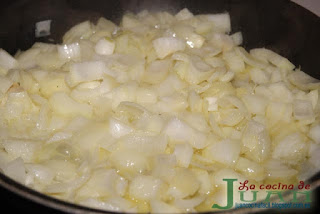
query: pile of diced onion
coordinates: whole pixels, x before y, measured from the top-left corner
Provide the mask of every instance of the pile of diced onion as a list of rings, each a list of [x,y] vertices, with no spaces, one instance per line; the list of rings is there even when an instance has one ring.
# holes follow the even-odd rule
[[[62,44],[35,43],[29,50],[17,52],[14,57],[0,49],[0,169],[4,174],[21,183],[36,190],[60,199],[90,207],[112,211],[169,213],[210,211],[213,204],[226,205],[227,197],[225,178],[236,178],[234,190],[237,194],[240,181],[249,180],[249,184],[294,183],[308,178],[320,169],[320,120],[319,81],[307,75],[285,58],[270,50],[263,48],[253,49],[248,52],[240,46],[243,40],[241,32],[232,33],[229,13],[193,15],[187,8],[174,15],[167,12],[151,13],[147,11],[124,15],[119,26],[102,17],[94,24],[88,21],[75,25],[64,35]],[[234,193],[236,202],[239,196]]]

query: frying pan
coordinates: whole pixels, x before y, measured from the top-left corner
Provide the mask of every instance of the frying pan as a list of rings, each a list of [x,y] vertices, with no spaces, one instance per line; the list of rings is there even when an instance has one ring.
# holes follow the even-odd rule
[[[95,21],[102,16],[119,24],[121,16],[127,11],[136,12],[146,9],[153,11],[168,11],[174,13],[186,7],[196,14],[230,12],[233,32],[242,31],[244,39],[243,46],[247,49],[259,47],[266,47],[286,57],[297,66],[301,66],[302,70],[320,80],[320,18],[309,11],[288,0],[194,0],[73,0],[12,0],[10,1],[1,1],[0,18],[0,47],[13,54],[19,49],[24,50],[29,48],[36,42],[60,43],[63,35],[69,28],[80,22],[87,20]],[[53,213],[108,213],[100,210],[92,209],[68,203],[42,194],[17,183],[4,175],[0,171],[0,203],[3,210],[7,208],[12,212]],[[45,20],[51,20],[51,35],[39,38],[35,38],[35,23]],[[319,208],[317,201],[320,182],[320,172],[308,180],[314,188],[313,210],[303,211],[311,213]],[[228,210],[227,213],[238,213],[257,212],[257,210],[250,209]],[[263,214],[268,211],[258,210]]]

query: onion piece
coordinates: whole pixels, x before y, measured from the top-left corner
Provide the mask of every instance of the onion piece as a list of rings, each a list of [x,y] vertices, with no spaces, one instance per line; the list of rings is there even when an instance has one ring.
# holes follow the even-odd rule
[[[236,72],[240,72],[244,71],[245,67],[245,65],[243,59],[233,51],[223,52],[223,59],[225,60],[227,65],[230,69],[232,71]]]
[[[95,48],[96,53],[100,54],[101,55],[109,55],[113,54],[115,47],[115,42],[108,38],[104,38],[100,40],[99,40],[96,45]]]
[[[129,188],[129,195],[134,198],[137,199],[142,200],[146,200],[148,201],[157,197],[157,195],[158,195],[162,185],[162,181],[151,176],[140,175],[140,176],[135,177],[132,181]]]
[[[119,138],[128,134],[134,130],[129,126],[122,122],[114,118],[110,118],[109,123],[109,127],[111,135],[115,138]]]
[[[119,171],[120,169],[120,173],[126,177],[133,178],[132,176],[146,172],[150,168],[150,164],[148,160],[147,154],[139,151],[133,151],[129,149],[120,149],[111,153],[111,154],[109,159],[113,166],[115,166]]]
[[[35,178],[35,180],[43,184],[49,184],[53,181],[54,177],[54,172],[50,169],[47,167],[40,164],[27,164],[25,165],[28,175],[32,174],[31,175]]]
[[[152,212],[157,213],[180,213],[183,212],[174,206],[166,203],[159,200],[153,200],[150,202],[151,210]]]
[[[90,118],[92,115],[93,111],[91,106],[87,104],[83,103],[79,103],[74,100],[67,95],[67,94],[63,92],[59,92],[54,94],[49,98],[49,103],[52,110],[64,116],[69,117],[79,115]]]
[[[254,49],[250,51],[250,54],[260,60],[266,61],[266,60],[270,62],[276,66],[282,69],[289,70],[293,70],[295,67],[289,60],[283,57],[276,53],[271,50],[263,48],[258,48],[260,49]]]
[[[194,129],[184,122],[180,120],[177,118],[172,118],[168,123],[164,129],[164,131],[163,131],[170,139],[178,141],[187,142],[193,147],[197,149],[199,149],[203,148],[207,145],[206,136],[205,134]]]
[[[237,32],[233,34],[232,33],[231,37],[235,45],[238,46],[242,44],[243,42],[243,36],[241,32]]]
[[[320,86],[320,81],[316,79],[301,71],[295,71],[288,75],[288,78],[291,83],[299,88],[303,90],[309,90],[318,89]]]
[[[175,16],[176,19],[180,21],[189,19],[193,17],[193,15],[187,8],[183,8],[185,9],[180,10]]]
[[[4,69],[4,74],[6,75],[8,71],[9,70],[17,67],[18,65],[18,63],[16,59],[12,57],[9,53],[2,49],[0,49],[0,68]]]
[[[311,139],[316,143],[320,144],[320,125],[318,124],[310,128],[309,133],[310,134],[308,134]]]
[[[288,162],[292,164],[295,164],[303,160],[304,160],[307,151],[306,150],[306,144],[303,142],[305,141],[303,136],[299,133],[293,133],[287,136],[274,147],[274,152],[273,150],[272,157],[275,159],[279,159]]]
[[[58,52],[61,58],[70,59],[79,59],[80,57],[81,52],[80,51],[80,47],[78,43],[72,43],[67,45],[67,44],[59,46],[58,47]]]
[[[261,181],[265,179],[265,172],[263,167],[262,167],[258,164],[245,158],[239,157],[239,158],[235,166],[235,168],[236,170],[241,172],[242,173],[247,177],[250,179],[253,179],[257,181]]]
[[[201,195],[194,197],[191,199],[176,199],[174,202],[174,203],[178,208],[183,209],[190,209],[194,208],[200,204],[205,200],[205,196]]]
[[[142,23],[132,14],[127,14],[122,17],[122,21],[121,23],[123,28],[128,29],[130,29],[138,27],[142,25]]]
[[[38,48],[32,48],[30,49],[25,51],[19,54],[16,58],[19,64],[19,67],[23,69],[28,69],[33,68],[37,65],[36,60],[36,59],[41,52],[42,51]]]
[[[13,84],[13,80],[12,82],[9,78],[5,77],[0,77],[0,96],[6,93]]]
[[[217,32],[225,33],[229,33],[231,30],[231,22],[229,13],[222,13],[218,14],[213,14],[205,15],[206,19],[214,24],[213,30]]]
[[[88,62],[75,63],[71,66],[70,71],[70,72],[67,77],[67,82],[70,87],[73,87],[80,83],[95,80],[99,80],[103,79],[103,76],[107,69],[105,63],[101,61],[92,61]]]
[[[251,114],[261,115],[265,115],[266,108],[268,104],[268,100],[263,96],[255,95],[244,95],[242,99],[246,106],[248,110]]]
[[[2,169],[5,175],[22,184],[26,184],[26,182],[27,176],[25,167],[24,162],[22,158],[18,158],[11,161],[5,165]]]
[[[181,51],[185,49],[185,43],[182,41],[176,38],[168,37],[162,37],[153,41],[153,46],[159,58],[162,59],[171,54],[177,51]]]
[[[188,196],[194,195],[200,187],[200,183],[197,179],[197,178],[193,172],[187,169],[183,168],[176,168],[175,173],[172,179],[169,183],[170,185],[168,190],[168,194],[175,198],[184,198]]]
[[[280,161],[271,159],[272,160],[268,160],[264,165],[268,176],[273,179],[290,178],[294,176],[298,173],[297,170],[293,169],[290,168]]]
[[[260,69],[256,68],[251,68],[249,72],[250,72],[250,77],[252,81],[256,84],[265,84],[269,82],[270,80],[270,75],[266,72]]]
[[[104,30],[112,33],[116,33],[114,32],[116,31],[118,27],[112,22],[111,21],[106,19],[102,17],[100,17],[97,22],[96,27],[96,28],[100,30]]]
[[[119,182],[121,178],[116,172],[114,169],[104,169],[100,168],[95,170],[84,185],[78,190],[78,195],[81,197],[95,196],[98,197],[108,197],[117,196],[117,189],[116,191],[117,182]]]
[[[34,155],[40,148],[40,143],[35,141],[21,140],[7,140],[2,143],[2,144],[5,150],[11,155],[15,158],[19,158],[20,157],[25,162],[30,162],[34,161],[35,157]]]
[[[258,59],[253,58],[244,48],[240,47],[236,47],[235,50],[237,54],[238,55],[249,65],[253,67],[262,68],[266,68],[268,64],[265,62]]]
[[[190,164],[193,153],[193,151],[192,147],[188,144],[179,144],[175,145],[175,148],[173,153],[175,154],[178,165],[182,167],[188,168],[189,164]]]
[[[220,163],[227,165],[227,166],[235,164],[239,156],[240,152],[241,144],[239,141],[229,140],[224,140],[219,142],[218,142],[211,145],[206,148],[203,152],[204,157],[208,157],[207,158]]]
[[[62,39],[64,44],[69,44],[77,40],[89,37],[92,33],[92,26],[90,22],[89,21],[85,21],[85,22],[80,23],[72,27],[69,31],[65,33]]]
[[[294,100],[293,105],[293,114],[295,118],[295,119],[299,120],[303,120],[314,119],[314,115],[313,108],[311,101],[307,100]]]
[[[80,202],[81,205],[88,206],[94,208],[112,211],[119,212],[123,212],[136,213],[137,211],[137,209],[132,202],[129,201],[120,197],[114,197],[105,201],[101,201],[93,198],[89,198]]]
[[[58,132],[54,134],[47,142],[48,143],[52,143],[61,141],[69,139],[72,137],[72,134],[67,132]]]
[[[152,61],[147,67],[143,77],[143,81],[148,83],[153,84],[159,83],[165,79],[168,74],[169,69],[171,65],[171,61],[169,60],[154,60],[156,61]]]
[[[118,144],[120,146],[119,147],[130,150],[143,152],[149,155],[161,154],[161,153],[165,152],[166,147],[168,142],[166,137],[161,135],[157,135],[145,133],[131,133],[121,138]]]
[[[253,121],[249,121],[243,133],[242,140],[243,146],[250,150],[246,152],[246,157],[256,162],[260,163],[267,159],[269,157],[271,148],[271,142],[270,137],[267,131],[265,126],[263,124]]]

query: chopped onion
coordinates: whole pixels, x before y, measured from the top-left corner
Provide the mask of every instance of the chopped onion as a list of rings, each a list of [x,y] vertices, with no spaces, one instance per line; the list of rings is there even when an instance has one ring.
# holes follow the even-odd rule
[[[233,48],[234,44],[232,38],[229,36],[225,34],[221,33],[213,33],[213,34],[208,42],[214,46],[214,47],[224,51],[229,51]]]
[[[170,121],[164,129],[164,133],[168,136],[173,140],[182,141],[190,143],[191,146],[198,149],[204,148],[207,144],[206,140],[206,136],[205,134],[194,129],[187,124],[177,118],[175,118]]]
[[[234,52],[228,51],[223,53],[223,58],[226,62],[231,71],[238,72],[242,72],[245,68],[245,64],[242,58],[239,56]]]
[[[5,77],[0,77],[0,93],[1,95],[6,93],[13,84],[13,82],[9,79]]]
[[[111,135],[115,138],[119,138],[123,136],[128,134],[133,131],[133,129],[127,125],[120,121],[116,119],[112,118],[110,118],[109,122],[109,126]]]
[[[83,151],[87,152],[92,152],[93,149],[98,147],[99,144],[104,144],[102,145],[106,146],[113,143],[113,139],[107,131],[108,126],[104,124],[98,124],[100,123],[93,125],[89,126],[91,127],[87,127],[83,130],[81,130],[81,132],[74,136],[73,141],[75,145]]]
[[[293,112],[295,119],[300,120],[302,120],[313,119],[314,117],[313,109],[311,101],[305,100],[294,100],[293,107]]]
[[[140,133],[132,134],[129,134],[124,137],[122,137],[119,143],[121,148],[124,148],[130,150],[134,150],[147,153],[147,154],[152,155],[162,153],[165,151],[167,144],[167,139],[165,136],[157,135],[156,136],[152,135],[148,136],[148,135],[144,133],[138,134]]]
[[[240,142],[231,140],[224,140],[219,142],[215,143],[210,146],[209,146],[203,151],[204,153],[203,155],[209,159],[227,165],[227,166],[235,164],[239,156],[240,152],[240,146],[241,146]]]
[[[318,124],[314,126],[310,129],[309,133],[309,137],[314,140],[314,142],[318,143],[319,145],[320,141],[320,125]]]
[[[58,51],[61,58],[71,59],[75,59],[79,58],[81,53],[80,51],[80,47],[78,43],[71,43],[73,44],[63,45],[58,47]]]
[[[104,39],[99,40],[96,45],[95,48],[96,53],[97,53],[101,55],[109,55],[113,53],[115,48],[115,44],[112,40],[108,38],[104,38]]]
[[[7,140],[2,143],[5,150],[15,158],[22,158],[24,162],[29,162],[33,161],[33,157],[35,152],[39,149],[39,142],[16,140]]]
[[[168,37],[162,37],[153,41],[153,47],[154,47],[158,57],[161,59],[162,59],[171,54],[177,51],[182,51],[185,49],[185,45],[184,42],[176,38]]]
[[[268,104],[268,100],[263,96],[255,95],[245,95],[242,99],[246,106],[248,110],[251,114],[261,115],[265,115],[266,108]]]
[[[165,79],[168,74],[168,71],[171,65],[171,61],[169,60],[156,60],[149,64],[149,65],[147,68],[145,74],[144,72],[143,81],[144,81],[148,83],[153,84],[159,83]]]
[[[94,208],[107,210],[119,212],[119,211],[124,212],[137,212],[137,209],[132,202],[129,201],[120,197],[113,197],[115,198],[111,198],[106,201],[100,201],[96,199],[90,198],[80,202],[80,204]]]
[[[193,153],[193,151],[192,147],[188,144],[178,144],[174,146],[176,147],[175,148],[174,153],[175,154],[178,165],[182,167],[188,168],[189,164],[190,164]]]
[[[5,74],[6,74],[8,70],[15,68],[18,66],[18,63],[16,59],[14,58],[8,53],[5,50],[1,49],[0,50],[0,68],[1,68],[5,70]]]
[[[253,58],[250,54],[249,55],[245,49],[241,47],[237,47],[236,49],[235,47],[235,50],[237,54],[238,55],[248,64],[251,66],[259,68],[263,68],[267,67],[267,63],[258,59]]]
[[[193,195],[199,188],[200,187],[200,183],[197,179],[194,173],[184,168],[178,168],[175,170],[175,174],[170,182],[170,186],[168,190],[168,194],[176,198],[185,198],[185,197]]]
[[[123,16],[122,20],[122,24],[123,28],[133,28],[141,26],[142,23],[131,14],[127,14]]]
[[[220,14],[214,14],[206,15],[207,20],[213,23],[214,25],[213,30],[217,32],[228,33],[231,31],[231,24],[230,17],[229,13],[222,13]]]
[[[239,158],[235,167],[235,169],[245,174],[249,179],[253,179],[257,181],[260,181],[264,179],[265,177],[265,173],[263,167],[262,167],[258,164],[245,158],[239,157]]]
[[[267,161],[264,165],[268,174],[268,176],[274,179],[288,178],[292,177],[297,174],[297,171],[294,169],[292,169],[287,166],[281,162],[277,161],[279,160],[274,160],[270,159],[272,160]]]
[[[259,59],[265,59],[269,61],[276,66],[282,69],[293,70],[295,67],[289,60],[270,50],[268,49],[262,48],[260,49],[255,49],[250,51],[250,54],[254,56]]]
[[[136,174],[143,173],[148,170],[150,166],[149,165],[147,156],[148,154],[143,153],[139,151],[135,151],[133,152],[129,149],[123,149],[112,152],[110,159],[111,163],[118,169],[120,170],[123,175],[128,176],[134,175]]]
[[[217,102],[218,98],[216,97],[206,97],[206,99],[208,102],[208,111],[216,111],[218,110],[218,106]]]
[[[90,62],[86,62],[76,63],[72,65],[70,69],[70,73],[67,78],[67,83],[72,87],[73,87],[80,83],[95,80],[99,80],[103,79],[104,72],[106,71],[106,67],[104,62],[98,61],[92,61]]]
[[[187,213],[211,210],[212,204],[227,205],[228,195],[226,178],[235,179],[233,196],[238,194],[239,186],[246,180],[256,185],[266,185],[275,181],[287,183],[307,179],[320,169],[320,130],[319,120],[320,106],[319,97],[320,81],[304,73],[283,56],[264,48],[254,48],[249,53],[240,45],[244,42],[242,32],[232,33],[230,15],[226,13],[195,15],[186,8],[175,14],[143,10],[137,14],[125,13],[119,26],[104,18],[99,18],[95,24],[87,21],[78,24],[65,33],[61,44],[35,43],[29,50],[19,51],[13,56],[0,48],[0,170],[7,176],[35,190],[69,202],[104,210],[125,213]],[[263,200],[267,194],[266,190],[257,195],[257,200]],[[253,196],[248,190],[243,197],[248,200]],[[233,202],[242,203],[242,199],[236,197]]]
[[[189,209],[193,208],[197,206],[204,201],[205,197],[206,196],[201,195],[196,197],[195,197],[191,199],[179,199],[175,200],[174,204],[178,207],[182,209]]]
[[[117,30],[117,26],[112,22],[111,21],[106,19],[102,17],[101,16],[98,20],[96,25],[97,29],[102,30],[103,30],[113,33]]]
[[[18,158],[6,164],[2,169],[5,174],[14,180],[22,184],[25,184],[26,182],[27,176],[25,167],[24,162],[22,158]]]
[[[309,154],[308,154],[310,157],[309,162],[314,166],[316,170],[315,171],[319,170],[319,165],[320,161],[319,154],[320,149],[319,145],[311,144],[309,150]]]
[[[181,213],[181,211],[177,208],[174,206],[158,200],[153,200],[150,202],[151,210],[154,213]]]
[[[162,181],[159,179],[157,179],[152,176],[145,176],[141,175],[139,176],[138,176],[133,179],[129,189],[129,192],[130,196],[136,199],[145,200],[149,200],[155,198],[159,192],[162,184]]]
[[[180,20],[185,20],[189,19],[193,17],[193,15],[187,8],[183,8],[185,9],[180,10],[175,16],[177,20],[182,21]]]
[[[35,67],[37,63],[36,64],[36,60],[37,56],[41,53],[41,50],[38,48],[32,48],[30,49],[20,53],[16,58],[19,64],[19,68],[20,67],[24,69],[29,69]]]
[[[316,89],[319,88],[320,84],[320,81],[316,79],[301,71],[296,71],[288,75],[288,78],[291,83],[301,89],[304,90]]]
[[[250,76],[252,81],[257,84],[263,84],[268,83],[270,79],[270,75],[268,75],[268,73],[262,70],[257,68],[252,68],[254,69],[250,69]]]
[[[57,142],[68,139],[72,137],[72,134],[67,132],[59,132],[55,134],[46,142],[49,143]]]
[[[82,186],[79,190],[79,195],[82,196],[87,196],[94,195],[98,197],[108,197],[116,195],[116,184],[120,179],[121,178],[116,172],[114,169],[98,169],[93,172],[93,173],[87,182],[85,186]]]
[[[250,121],[247,126],[243,134],[242,141],[244,147],[248,148],[247,154],[246,156],[254,161],[258,162],[262,162],[268,158],[270,153],[271,142],[270,141],[270,137],[264,125],[254,121]]]
[[[53,180],[54,176],[54,172],[50,169],[49,168],[39,164],[26,164],[26,170],[28,174],[32,174],[32,175],[35,179],[41,183],[48,184],[50,184]]]
[[[233,34],[232,33],[231,37],[235,45],[238,46],[242,44],[243,42],[243,36],[241,32],[237,32]]]
[[[85,21],[85,22],[80,23],[71,28],[68,32],[67,31],[63,37],[63,43],[65,44],[69,44],[79,39],[82,39],[87,37],[92,34],[92,31],[91,24],[89,21]]]
[[[83,103],[79,103],[75,101],[71,98],[65,93],[61,92],[58,92],[51,96],[49,100],[50,105],[53,110],[58,113],[64,116],[72,116],[79,115],[87,117],[91,117],[92,115],[92,106]]]
[[[299,133],[294,133],[287,136],[275,146],[272,156],[274,159],[278,159],[286,161],[290,163],[295,163],[300,161],[303,160],[306,153],[306,144],[304,143],[304,139],[302,135]]]

